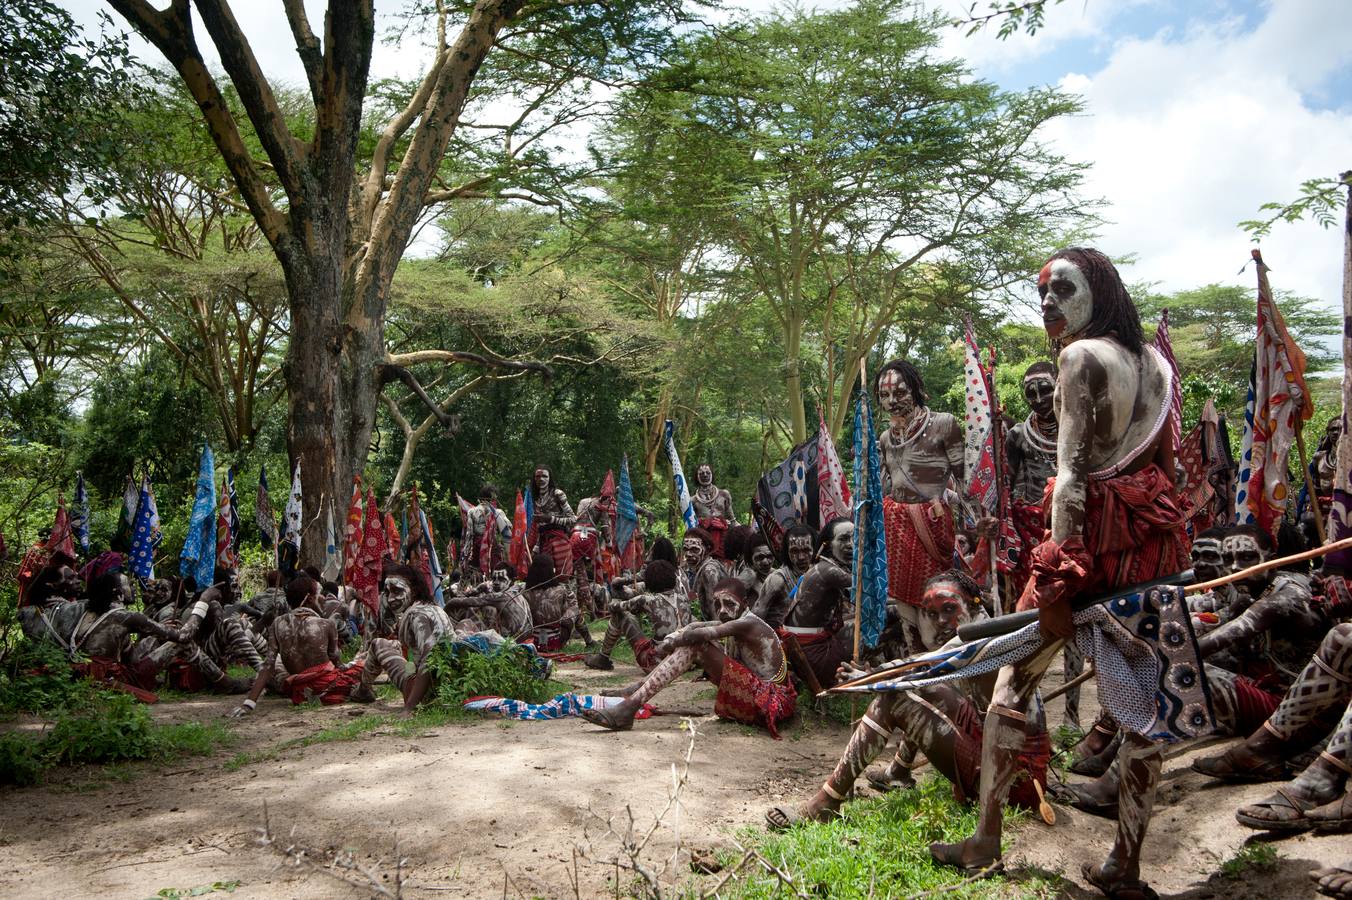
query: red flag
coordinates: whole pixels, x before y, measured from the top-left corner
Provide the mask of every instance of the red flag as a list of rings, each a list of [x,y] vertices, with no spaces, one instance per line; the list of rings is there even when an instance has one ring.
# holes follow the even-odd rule
[[[382,563],[386,553],[386,534],[373,490],[367,490],[364,531],[351,586],[355,589],[361,602],[376,616],[379,612],[379,582]]]
[[[512,536],[508,552],[509,562],[517,576],[523,578],[530,561],[530,555],[527,543],[527,520],[524,500],[522,492],[518,489],[515,501]]]
[[[391,513],[387,512],[384,515],[384,526],[386,534],[386,540],[385,557],[398,561],[401,554],[401,543],[400,534],[397,523]]]
[[[494,545],[498,537],[497,506],[489,501],[482,535],[480,535],[478,548],[479,566],[481,573],[486,576],[490,575],[492,566]]]
[[[223,476],[216,532],[216,564],[218,568],[235,570],[238,566],[238,559],[234,549],[234,545],[231,527],[231,512],[230,493]]]
[[[47,549],[51,551],[65,553],[73,562],[76,558],[70,522],[63,495],[58,493],[58,504],[55,516],[54,524],[46,544]]]
[[[363,536],[362,529],[362,489],[360,475],[353,478],[354,486],[344,525],[344,532],[342,548],[343,558],[343,583],[349,587],[355,584],[355,576],[358,565]]]

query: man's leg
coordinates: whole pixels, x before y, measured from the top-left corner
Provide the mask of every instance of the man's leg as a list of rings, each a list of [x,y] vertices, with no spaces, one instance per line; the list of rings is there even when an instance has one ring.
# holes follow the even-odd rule
[[[1063,655],[1064,678],[1068,682],[1081,674],[1084,668],[1084,659],[1075,641],[1067,641]],[[1065,723],[1078,730],[1080,726],[1080,701],[1081,689],[1078,685],[1065,691]]]
[[[1352,695],[1352,624],[1341,624],[1331,629],[1312,658],[1269,719],[1242,743],[1217,756],[1194,760],[1194,770],[1213,777],[1235,780],[1282,780],[1288,776],[1288,758],[1316,741],[1333,726],[1335,716],[1339,716]]]
[[[639,641],[646,637],[636,617],[630,613],[619,610],[611,614],[608,626],[598,651],[587,656],[584,663],[589,667],[608,670],[613,668],[613,663],[610,657],[614,649],[622,638],[628,640],[631,647],[635,647]]]
[[[353,691],[349,698],[355,702],[372,702],[375,698],[373,686],[376,679],[382,671],[388,676],[389,680],[403,695],[411,676],[399,642],[395,640],[374,637],[368,644],[366,662],[362,670],[360,683]]]
[[[1263,801],[1243,807],[1236,812],[1239,823],[1260,830],[1285,831],[1303,831],[1320,824],[1341,825],[1336,830],[1345,830],[1347,814],[1352,810],[1344,799],[1352,769],[1352,703],[1349,703],[1326,748],[1291,782]]]
[[[980,782],[979,817],[976,834],[958,844],[932,843],[931,854],[938,862],[967,869],[985,868],[999,861],[1004,804],[1016,773],[1019,756],[1025,745],[1028,706],[1044,674],[1064,645],[1063,639],[1042,643],[1032,657],[1000,670],[984,725]]]
[[[626,698],[621,704],[602,710],[582,710],[583,717],[596,724],[616,730],[625,730],[632,727],[635,715],[642,705],[691,668],[697,660],[710,655],[703,652],[708,645],[700,647],[681,646],[677,648],[654,668],[646,677]],[[716,681],[715,673],[710,673],[710,678]],[[719,668],[721,674],[721,662]]]

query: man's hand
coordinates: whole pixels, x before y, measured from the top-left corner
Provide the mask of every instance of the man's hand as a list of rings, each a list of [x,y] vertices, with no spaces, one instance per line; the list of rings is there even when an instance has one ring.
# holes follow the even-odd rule
[[[848,661],[841,663],[836,672],[836,684],[840,684],[861,677],[867,672],[854,666]]]
[[[1088,577],[1088,570],[1092,562],[1080,536],[1074,535],[1059,543],[1047,539],[1032,550],[1032,575],[1017,606],[1018,610],[1039,609],[1039,628],[1045,640],[1068,639],[1074,632],[1072,617],[1071,600]]]
[[[226,714],[228,718],[237,719],[251,714],[256,706],[256,701],[246,699],[241,705],[230,712]]]
[[[989,516],[979,518],[975,524],[975,531],[978,536],[990,539],[997,537],[999,532],[999,519]]]

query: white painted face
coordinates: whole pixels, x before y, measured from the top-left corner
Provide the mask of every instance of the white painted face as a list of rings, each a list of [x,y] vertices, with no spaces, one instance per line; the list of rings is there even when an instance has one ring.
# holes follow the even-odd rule
[[[908,419],[916,407],[915,399],[899,373],[894,370],[887,370],[878,383],[878,404],[892,419]]]
[[[787,558],[793,570],[797,572],[803,572],[811,565],[813,550],[813,539],[805,535],[793,535],[788,538]]]
[[[1240,534],[1226,536],[1222,542],[1222,555],[1229,573],[1234,574],[1266,561],[1268,554],[1252,536]],[[1269,579],[1268,573],[1262,573],[1237,583],[1248,591],[1251,596],[1256,598],[1262,591]]]
[[[765,578],[773,571],[775,559],[773,553],[768,545],[762,543],[756,546],[751,555],[751,566],[758,576]]]
[[[846,522],[836,527],[829,545],[829,551],[834,559],[845,567],[851,566],[853,558],[853,544],[854,526],[852,522]]]
[[[703,562],[706,552],[705,544],[700,538],[692,536],[685,536],[683,543],[683,556],[686,567],[696,568]]]
[[[1055,259],[1048,263],[1039,274],[1038,285],[1045,330],[1051,339],[1068,338],[1078,334],[1087,327],[1093,315],[1093,297],[1085,274],[1072,261],[1065,259]]]
[[[393,609],[401,609],[406,606],[411,596],[411,589],[407,581],[399,577],[393,576],[385,579],[384,585],[389,604]]]
[[[701,486],[708,486],[713,484],[713,476],[711,467],[706,464],[701,464],[696,471],[696,477],[697,483]]]

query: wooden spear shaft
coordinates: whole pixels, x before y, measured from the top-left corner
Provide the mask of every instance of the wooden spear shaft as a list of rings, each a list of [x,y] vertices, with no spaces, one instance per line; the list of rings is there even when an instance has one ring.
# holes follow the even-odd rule
[[[1308,460],[1306,447],[1303,436],[1303,425],[1298,424],[1296,431],[1296,442],[1306,487],[1314,514],[1314,519],[1319,539],[1322,544],[1327,542],[1327,537],[1323,514],[1317,494],[1317,486],[1310,480],[1310,468]]]

